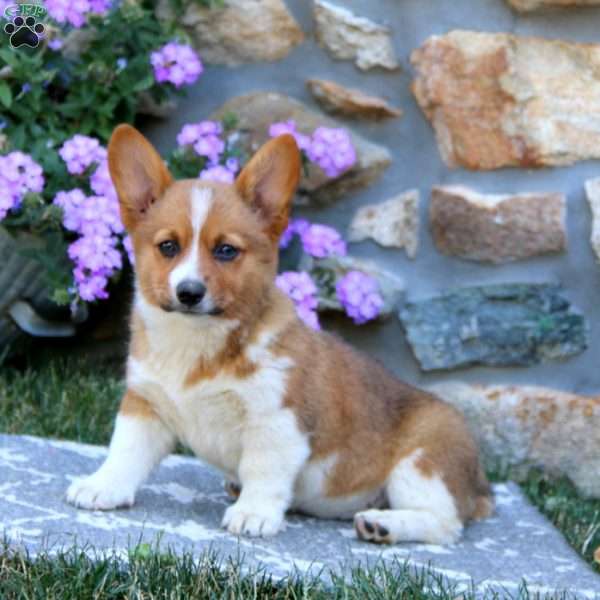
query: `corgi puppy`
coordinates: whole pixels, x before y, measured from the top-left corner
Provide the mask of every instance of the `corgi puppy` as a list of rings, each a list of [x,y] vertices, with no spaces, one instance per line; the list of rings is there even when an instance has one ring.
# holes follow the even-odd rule
[[[121,403],[106,461],[93,475],[74,482],[67,491],[67,501],[83,509],[110,509],[132,505],[139,486],[179,440],[199,457],[222,471],[239,497],[224,513],[222,524],[230,533],[272,537],[283,528],[286,511],[293,510],[324,518],[353,519],[359,538],[380,543],[411,541],[440,544],[457,541],[467,521],[490,515],[493,504],[490,489],[480,464],[476,447],[461,414],[435,397],[399,381],[384,368],[328,334],[311,330],[298,319],[292,302],[275,287],[279,238],[285,228],[301,169],[301,156],[292,135],[282,135],[264,144],[231,185],[195,180],[174,181],[156,150],[137,130],[124,124],[116,129],[109,144],[109,169],[119,197],[122,219],[133,240],[136,274],[126,392]]]

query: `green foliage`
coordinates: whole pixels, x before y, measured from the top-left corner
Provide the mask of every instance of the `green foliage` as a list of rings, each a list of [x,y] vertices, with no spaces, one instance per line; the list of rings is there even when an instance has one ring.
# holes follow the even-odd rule
[[[103,444],[109,441],[114,419],[123,389],[122,383],[108,368],[72,360],[43,361],[22,371],[6,368],[0,370],[0,431],[45,436]]]
[[[377,600],[387,598],[406,600],[473,600],[474,594],[467,592],[459,594],[454,586],[426,568],[416,572],[406,564],[398,561],[387,567],[375,566],[368,570],[354,569],[346,579],[332,573],[324,579],[298,575],[275,581],[263,571],[244,566],[243,559],[220,560],[214,552],[206,552],[198,556],[187,554],[179,556],[168,550],[160,550],[141,543],[141,550],[132,547],[126,562],[115,554],[94,553],[93,548],[58,549],[52,554],[43,552],[34,558],[24,553],[0,546],[0,597],[4,600],[53,600],[93,598],[98,600],[135,599],[205,599],[342,600]],[[525,593],[520,596],[526,599],[529,594]],[[481,598],[493,597],[491,593]]]
[[[0,49],[0,115],[6,140],[2,152],[20,150],[32,156],[44,169],[45,185],[42,195],[31,194],[24,201],[19,211],[11,213],[1,224],[11,232],[27,231],[36,235],[39,243],[27,250],[27,255],[41,262],[46,272],[49,295],[56,303],[66,303],[70,300],[69,289],[72,285],[71,264],[67,255],[67,245],[76,238],[61,228],[60,209],[50,204],[57,192],[78,187],[89,193],[88,173],[78,177],[70,175],[57,151],[63,142],[78,133],[95,137],[106,144],[114,127],[121,122],[134,123],[142,93],[157,103],[166,102],[176,91],[172,84],[156,84],[149,54],[173,38],[183,39],[185,35],[157,19],[154,14],[154,2],[147,0],[142,2],[123,2],[104,16],[89,16],[88,25],[78,30],[58,29],[48,25],[48,39],[36,49],[22,47],[17,51],[6,45]],[[47,43],[52,37],[64,40],[64,50],[54,52]]]
[[[174,33],[156,19],[150,7],[124,2],[118,9],[110,11],[106,16],[90,17],[88,27],[65,34],[65,44],[69,51],[53,52],[46,43],[40,50],[13,50],[7,47],[0,50],[0,68],[8,67],[0,84],[0,101],[4,106],[3,117],[11,149],[20,149],[29,153],[51,173],[53,165],[48,159],[48,142],[55,148],[76,133],[96,136],[106,143],[114,126],[120,122],[133,122],[136,115],[140,92],[149,92],[157,102],[166,100],[173,91],[173,87],[156,84],[149,58],[150,53],[173,37]],[[126,61],[126,67],[118,67],[120,58]]]
[[[225,7],[225,0],[170,0],[171,5],[175,10],[179,12],[185,10],[186,6],[190,4],[195,4],[202,8],[213,9],[219,9]]]
[[[600,574],[600,565],[593,562],[593,551],[600,546],[600,499],[584,499],[579,496],[573,485],[566,478],[558,479],[552,479],[540,472],[534,472],[527,478],[522,487],[528,497],[552,522],[555,526],[561,530],[570,544],[589,562],[593,564],[596,571]]]

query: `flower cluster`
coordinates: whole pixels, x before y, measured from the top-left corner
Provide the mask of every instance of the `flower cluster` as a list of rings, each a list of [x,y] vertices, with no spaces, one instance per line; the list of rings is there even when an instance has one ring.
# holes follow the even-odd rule
[[[59,154],[65,163],[70,174],[79,175],[83,174],[88,167],[94,163],[98,163],[106,158],[106,150],[102,147],[97,139],[83,135],[77,134],[65,142],[59,150]]]
[[[311,224],[300,235],[304,251],[308,254],[316,258],[323,258],[334,255],[339,256],[346,256],[346,244],[339,233],[334,228],[321,224]]]
[[[155,80],[159,83],[169,82],[177,88],[195,83],[198,78],[203,71],[203,65],[199,57],[192,47],[188,45],[175,42],[169,42],[159,49],[151,53],[150,61],[154,71]]]
[[[318,127],[313,133],[311,140],[311,144],[307,152],[308,157],[310,161],[318,164],[328,177],[333,178],[337,177],[352,167],[356,162],[356,152],[349,135],[345,129],[339,128]]]
[[[198,123],[192,124],[185,124],[177,136],[177,142],[180,147],[192,146],[197,155],[205,157],[212,163],[217,163],[221,154],[225,148],[225,143],[221,137],[223,130],[221,123],[209,120],[205,120]]]
[[[310,224],[306,219],[291,219],[288,226],[280,238],[280,247],[285,248],[289,245],[295,235],[299,235],[304,252],[315,258],[325,258],[329,256],[345,256],[347,250],[345,242],[337,230],[324,224]]]
[[[294,120],[290,120],[283,122],[277,122],[270,125],[269,132],[270,137],[277,137],[281,135],[288,134],[292,135],[294,137],[299,149],[303,151],[307,152],[311,144],[311,140],[310,136],[298,132],[296,128],[296,124]]]
[[[376,279],[360,271],[353,270],[346,273],[343,277],[339,279],[336,285],[336,292],[338,299],[346,312],[353,320],[357,324],[363,324],[377,317],[384,303],[379,290],[379,285]]]
[[[287,248],[292,241],[295,235],[301,235],[311,224],[305,219],[297,218],[295,219],[290,219],[289,223],[286,229],[281,236],[279,244],[280,248]]]
[[[46,0],[45,5],[49,15],[53,19],[61,25],[70,25],[76,28],[80,28],[86,24],[88,14],[103,14],[109,10],[113,0]]]
[[[269,129],[269,136],[274,137],[287,133],[294,136],[300,150],[304,152],[309,160],[318,165],[328,177],[335,178],[340,176],[354,165],[357,159],[356,152],[349,134],[344,128],[331,128],[322,126],[315,129],[311,136],[299,133],[296,128],[296,123],[292,120],[284,122],[273,123]]]
[[[191,148],[196,155],[206,160],[206,165],[200,172],[198,176],[200,179],[225,183],[232,183],[240,167],[238,158],[232,157],[226,158],[227,143],[222,137],[224,128],[220,122],[207,120],[196,123],[185,124],[177,136],[177,142],[180,148]]]
[[[338,299],[344,310],[356,324],[363,324],[377,317],[384,303],[377,280],[361,271],[352,270],[348,272],[337,281],[335,291]],[[316,258],[325,258],[337,255],[343,257],[346,253],[346,244],[335,229],[321,224],[311,224],[304,219],[291,219],[289,224],[280,241],[280,247],[286,248],[296,234],[300,237],[304,252]],[[318,330],[319,326],[316,310],[318,304],[317,297],[317,286],[307,272],[288,272],[278,276],[276,285],[294,301],[298,315],[306,324]]]
[[[55,196],[54,203],[63,209],[63,227],[81,236],[69,246],[68,255],[75,265],[73,275],[79,297],[85,301],[108,298],[107,286],[110,278],[114,273],[122,268],[122,257],[118,246],[122,242],[127,252],[131,253],[131,242],[120,239],[125,230],[120,217],[118,199],[110,177],[105,150],[96,139],[76,136],[64,143],[60,153],[70,172],[80,174],[93,164],[97,165],[90,177],[89,184],[95,195],[88,196],[79,187],[69,191],[60,191]]]
[[[287,271],[278,275],[276,279],[276,286],[288,296],[294,303],[298,316],[305,324],[314,329],[320,329],[320,327],[316,310],[318,304],[317,293],[317,287],[308,273],[304,272]]]
[[[15,151],[0,157],[0,220],[4,219],[9,212],[19,207],[25,194],[31,192],[40,193],[44,186],[43,168],[28,155],[19,151]]]

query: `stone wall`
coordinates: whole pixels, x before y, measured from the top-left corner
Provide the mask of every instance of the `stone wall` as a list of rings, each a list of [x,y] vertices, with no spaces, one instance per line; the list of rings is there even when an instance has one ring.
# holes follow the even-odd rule
[[[600,224],[600,182],[586,182],[600,175],[600,8],[591,0],[331,0],[243,0],[226,0],[227,9],[209,14],[193,8],[177,18],[188,27],[205,59],[213,63],[170,120],[148,123],[147,132],[163,151],[171,147],[182,124],[211,116],[226,102],[251,92],[276,92],[302,102],[311,112],[329,111],[360,138],[360,168],[332,187],[309,181],[295,215],[332,225],[351,237],[349,251],[404,279],[405,303],[388,319],[358,328],[338,317],[328,325],[411,383],[430,387],[466,411],[489,454],[490,465],[501,455],[509,466],[541,465],[555,472],[569,472],[579,451],[586,463],[575,479],[583,492],[600,496],[600,440],[591,433],[600,431],[600,370],[597,365],[600,354]],[[285,100],[264,113],[303,110]],[[513,452],[516,432],[523,430],[522,447]],[[473,398],[484,398],[480,409],[473,408]],[[497,412],[489,409],[490,400],[499,404]],[[493,422],[501,418],[510,432]],[[544,407],[530,408],[542,397]],[[559,419],[570,427],[556,428]]]

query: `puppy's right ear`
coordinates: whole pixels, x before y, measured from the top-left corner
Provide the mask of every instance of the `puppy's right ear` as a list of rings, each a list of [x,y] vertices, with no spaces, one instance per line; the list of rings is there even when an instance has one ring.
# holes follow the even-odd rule
[[[121,216],[123,222],[127,230],[132,231],[140,221],[151,204],[160,198],[172,181],[172,177],[160,156],[153,146],[139,131],[128,125],[120,125],[113,132],[108,148],[108,160],[111,177],[119,197]]]

